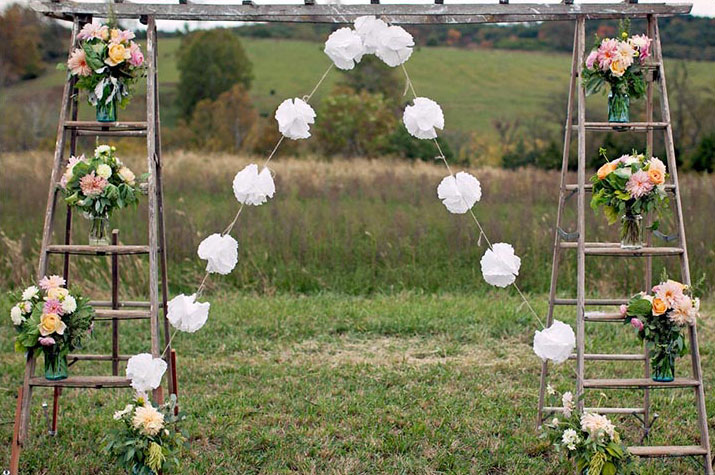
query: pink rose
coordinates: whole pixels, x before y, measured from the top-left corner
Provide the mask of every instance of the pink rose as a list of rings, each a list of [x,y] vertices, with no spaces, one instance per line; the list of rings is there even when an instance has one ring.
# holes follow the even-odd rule
[[[586,60],[586,67],[589,69],[593,69],[593,67],[598,57],[598,51],[594,50],[589,54],[589,55]]]
[[[52,346],[56,344],[56,341],[51,337],[42,337],[38,339],[38,342],[43,346]]]
[[[619,306],[619,311],[621,315],[621,316],[625,317],[627,314],[627,305],[623,304]]]
[[[637,318],[633,318],[630,323],[635,329],[639,331],[643,329],[644,325],[642,321]]]

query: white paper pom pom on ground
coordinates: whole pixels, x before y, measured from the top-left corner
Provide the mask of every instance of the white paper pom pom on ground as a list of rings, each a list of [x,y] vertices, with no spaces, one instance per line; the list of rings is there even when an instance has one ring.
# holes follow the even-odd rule
[[[506,287],[514,282],[519,273],[521,261],[519,257],[515,255],[513,247],[509,244],[505,243],[495,243],[492,248],[486,251],[481,260],[481,268],[483,276],[486,282],[497,287]]]
[[[439,185],[437,189],[438,198],[441,200],[449,212],[456,214],[462,214],[467,212],[481,197],[481,187],[479,182],[475,177],[468,173],[464,172],[459,172],[454,176],[449,176],[444,178]]]
[[[257,206],[266,202],[268,198],[272,198],[275,192],[275,185],[270,170],[266,167],[259,173],[257,164],[250,164],[242,170],[238,172],[233,181],[233,190],[237,201],[243,204]]]
[[[210,273],[216,273],[224,275],[228,274],[233,270],[237,263],[238,257],[238,242],[231,236],[227,234],[222,236],[221,234],[215,233],[204,239],[200,244],[197,251],[199,258],[207,260],[207,264],[206,271]]]
[[[356,63],[359,63],[364,53],[364,49],[363,42],[359,34],[350,28],[344,27],[333,32],[326,41],[324,51],[338,68],[344,70],[350,70],[354,68]]]
[[[566,361],[571,354],[575,345],[575,335],[573,329],[568,325],[558,320],[554,320],[551,326],[541,331],[536,331],[534,336],[533,347],[535,354],[545,361],[550,360],[558,364]]]
[[[172,325],[178,330],[184,332],[193,333],[201,328],[207,321],[210,305],[208,302],[203,303],[195,302],[195,294],[188,296],[181,294],[168,301],[168,309],[167,318]]]
[[[310,131],[310,125],[315,122],[316,113],[309,104],[299,98],[287,99],[282,102],[276,110],[275,117],[279,125],[279,131],[286,137],[294,140],[305,139],[311,136]]]
[[[444,129],[444,117],[443,112],[439,104],[430,99],[422,97],[418,97],[414,99],[413,104],[406,107],[403,116],[403,122],[410,134],[419,139],[433,139],[437,137],[436,129]]]
[[[386,64],[391,67],[395,67],[402,64],[408,60],[412,53],[414,44],[413,37],[404,28],[397,26],[389,26],[379,31],[375,54]]]
[[[147,353],[141,353],[130,358],[127,363],[126,374],[127,378],[131,379],[131,385],[137,392],[147,392],[160,386],[163,375],[167,368],[167,364],[162,358],[153,358],[151,354]]]

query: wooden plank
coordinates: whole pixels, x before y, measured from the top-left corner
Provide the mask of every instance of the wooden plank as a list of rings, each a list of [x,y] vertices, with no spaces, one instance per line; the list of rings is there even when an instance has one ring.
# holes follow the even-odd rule
[[[22,405],[23,397],[23,387],[21,386],[18,390],[18,394],[16,403],[16,407],[11,446],[10,473],[12,475],[18,475],[19,471],[19,461],[21,449],[21,446],[19,442],[19,436],[21,424]]]
[[[623,323],[624,319],[623,315],[619,312],[586,312],[584,316],[586,321],[595,322],[618,322]]]
[[[113,254],[124,255],[131,255],[148,254],[150,250],[149,246],[141,245],[113,245],[101,246],[79,245],[50,245],[46,247],[46,253],[85,255],[109,255]]]
[[[568,184],[564,187],[568,191],[577,191],[578,189],[578,185],[576,184]],[[670,192],[674,192],[676,188],[674,184],[665,184],[664,186],[665,190]],[[585,187],[585,191],[590,192],[592,192],[593,188],[593,184],[586,184]]]
[[[644,413],[644,408],[624,408],[602,407],[585,407],[584,411],[593,413],[602,414],[640,414]],[[564,411],[564,407],[547,407],[549,406],[543,408],[544,412],[551,413],[560,413]]]
[[[641,378],[634,378],[632,379],[585,379],[583,383],[585,388],[615,389],[622,388],[675,388],[696,387],[700,386],[700,382],[694,379],[684,378],[676,378],[670,382],[656,382],[651,379]]]
[[[629,299],[627,298],[586,298],[584,304],[587,306],[602,306],[617,305],[626,304]],[[559,298],[554,300],[554,305],[577,305],[577,299],[564,298]]]
[[[632,455],[643,457],[669,457],[692,456],[700,456],[708,454],[708,450],[700,446],[632,446],[627,448]]]
[[[118,257],[115,253],[111,257],[111,307],[114,314],[119,308],[118,304],[119,300],[119,280]],[[116,317],[112,317],[112,374],[116,376],[119,374],[119,340],[118,327],[119,321]],[[119,230],[113,229],[111,239],[112,245],[117,246],[119,241]]]
[[[622,2],[607,3],[551,4],[415,4],[295,5],[186,4],[150,4],[128,3],[109,5],[102,2],[78,2],[68,1],[60,3],[33,1],[30,6],[38,12],[58,18],[65,18],[69,15],[84,14],[107,18],[112,11],[116,18],[137,18],[147,16],[163,20],[244,21],[331,23],[351,22],[360,16],[369,15],[381,16],[392,24],[454,24],[561,20],[621,18],[625,16],[632,18],[644,18],[648,15],[670,16],[690,13],[692,4],[626,4]]]
[[[114,355],[85,354],[84,354],[68,354],[68,360],[83,361],[83,360],[90,361],[113,361]],[[116,356],[119,361],[126,361],[133,355],[124,355],[120,354]]]
[[[71,376],[65,379],[53,381],[40,377],[30,378],[30,387],[60,387],[83,388],[117,388],[130,387],[131,379],[119,376]]]
[[[645,360],[645,354],[591,354],[587,353],[583,355],[585,360],[594,361],[641,361]],[[577,358],[577,354],[573,354],[568,358],[572,360]]]
[[[577,363],[576,367],[577,377],[577,385],[576,398],[579,411],[583,410],[584,404],[582,396],[584,391],[584,370],[585,334],[584,323],[585,301],[585,235],[586,231],[585,218],[586,149],[584,124],[586,103],[585,88],[581,80],[581,70],[578,74],[580,83],[578,89],[577,103],[578,145],[578,165],[577,176],[578,180],[577,211],[578,252],[577,257],[577,319],[576,323]],[[585,19],[579,18],[577,22],[577,64],[581,65],[584,61],[585,45]]]
[[[131,310],[117,309],[115,310],[111,309],[95,309],[96,314],[95,319],[96,321],[109,320],[126,320],[149,319],[151,315],[149,310]]]
[[[669,125],[665,122],[656,122],[649,121],[645,122],[614,123],[610,122],[586,122],[585,125],[586,130],[603,131],[644,131],[651,132],[654,130],[663,130]]]
[[[83,121],[72,120],[65,122],[65,128],[74,129],[119,129],[126,130],[130,129],[135,130],[146,130],[147,126],[146,121],[133,121],[111,122]]]
[[[117,304],[117,308],[150,308],[150,303],[146,301],[118,301]],[[105,300],[92,300],[88,303],[94,307],[112,307],[112,302]]]
[[[595,256],[632,257],[657,256],[676,256],[684,254],[684,249],[679,247],[645,247],[635,250],[617,248],[599,247],[593,247],[584,249],[586,255]]]
[[[143,130],[89,130],[77,129],[75,133],[79,136],[91,136],[126,137],[142,137],[146,136],[147,132]]]

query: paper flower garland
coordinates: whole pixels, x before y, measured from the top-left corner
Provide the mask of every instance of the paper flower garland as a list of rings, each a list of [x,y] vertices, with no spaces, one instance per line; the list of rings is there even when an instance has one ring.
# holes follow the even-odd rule
[[[146,392],[158,388],[161,384],[162,378],[167,368],[167,364],[162,358],[153,358],[151,354],[147,353],[143,353],[132,356],[127,363],[126,376],[131,379],[131,385],[137,392]]]
[[[377,19],[373,16],[363,16],[356,19],[354,23],[355,29],[357,33],[361,38],[363,42],[365,54],[374,54],[378,48],[380,34],[389,27],[383,20]]]
[[[309,104],[299,98],[287,99],[282,102],[276,110],[275,117],[279,125],[279,131],[286,137],[294,140],[305,139],[311,136],[309,129],[311,124],[315,122],[316,113]]]
[[[459,172],[454,176],[449,176],[444,178],[439,185],[437,189],[438,198],[442,200],[449,212],[456,214],[462,214],[467,212],[481,197],[481,187],[479,182],[475,177],[468,173],[464,172]]]
[[[521,261],[519,257],[515,255],[513,247],[509,244],[505,243],[496,243],[492,247],[486,251],[481,260],[481,268],[483,276],[486,282],[497,287],[506,287],[514,282],[519,272]]]
[[[206,323],[210,306],[208,302],[203,303],[195,302],[196,294],[188,296],[181,294],[168,301],[168,309],[167,318],[172,325],[178,330],[184,332],[193,333],[198,330]]]
[[[534,352],[544,361],[550,360],[557,364],[559,364],[567,360],[575,346],[575,335],[573,329],[568,325],[558,320],[554,320],[551,326],[541,331],[536,331],[534,336],[533,347]]]
[[[356,63],[359,63],[364,53],[363,41],[359,34],[348,27],[344,27],[333,32],[326,41],[324,51],[338,68],[344,70],[349,70],[353,69]]]
[[[207,264],[206,271],[210,273],[218,273],[224,275],[229,274],[237,264],[238,256],[238,242],[231,236],[227,234],[222,236],[221,234],[215,233],[204,239],[200,244],[197,251],[199,258],[208,260]]]
[[[259,173],[257,164],[250,164],[242,170],[238,172],[233,181],[233,190],[237,201],[243,204],[257,206],[266,202],[268,198],[272,198],[275,191],[275,185],[269,169],[265,168]]]
[[[395,67],[407,61],[411,55],[413,50],[414,42],[412,35],[401,27],[397,26],[390,26],[379,32],[375,54],[379,58],[386,64],[391,67]]]
[[[441,107],[434,101],[430,99],[422,97],[418,97],[413,100],[413,105],[408,105],[403,114],[403,122],[411,135],[419,139],[433,139],[437,137],[437,133],[435,129],[444,129],[444,116]]]

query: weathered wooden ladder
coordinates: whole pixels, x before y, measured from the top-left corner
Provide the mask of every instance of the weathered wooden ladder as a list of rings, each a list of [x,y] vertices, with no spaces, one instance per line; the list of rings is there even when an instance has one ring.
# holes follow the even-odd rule
[[[652,287],[652,256],[678,256],[680,261],[682,283],[690,285],[690,277],[681,200],[660,37],[656,17],[648,14],[648,34],[653,40],[653,58],[647,68],[646,115],[645,122],[632,122],[624,124],[586,122],[585,87],[580,81],[585,51],[585,19],[581,18],[576,21],[567,114],[565,132],[559,202],[555,233],[547,326],[552,325],[555,306],[567,305],[576,307],[576,332],[577,352],[570,358],[576,361],[577,385],[577,396],[583,395],[585,389],[643,389],[643,407],[629,408],[614,407],[584,408],[582,399],[578,408],[605,414],[628,414],[636,416],[643,424],[643,440],[647,437],[651,422],[649,402],[649,390],[659,388],[678,388],[693,387],[696,399],[700,436],[700,445],[674,446],[640,446],[628,447],[632,454],[644,457],[702,456],[706,474],[713,473],[702,375],[696,326],[689,327],[689,335],[692,364],[692,376],[665,383],[651,381],[647,349],[643,354],[585,354],[585,322],[624,322],[620,312],[585,312],[586,306],[614,306],[626,303],[627,299],[599,299],[586,297],[585,262],[587,256],[640,257],[645,258],[645,279],[643,291]],[[586,182],[586,150],[585,143],[587,130],[626,130],[646,132],[647,154],[652,157],[654,130],[663,130],[668,170],[673,181],[665,186],[673,198],[675,221],[677,228],[677,244],[671,247],[653,247],[649,235],[646,247],[636,250],[621,249],[618,243],[587,242],[585,234],[586,196],[592,189]],[[644,379],[592,379],[584,377],[584,361],[644,361]],[[577,251],[577,298],[557,298],[560,255],[562,249],[572,249]],[[563,216],[566,200],[574,193],[577,197],[577,230],[573,233],[563,232]],[[544,403],[548,364],[543,362],[541,374],[538,415],[538,425],[551,414],[561,411],[560,407],[546,407]],[[567,172],[572,131],[577,131],[578,157],[577,184],[567,184]],[[655,83],[660,91],[661,122],[653,121],[653,91]],[[573,123],[574,101],[577,105],[576,124]]]
[[[37,278],[46,275],[51,254],[63,255],[63,276],[69,282],[70,255],[111,257],[112,279],[112,294],[110,300],[96,300],[91,302],[96,309],[96,320],[112,322],[112,355],[71,354],[67,360],[71,363],[83,360],[112,361],[112,374],[108,376],[70,376],[65,380],[53,381],[35,375],[36,361],[32,354],[28,354],[23,384],[19,390],[13,439],[10,470],[12,474],[18,473],[20,450],[28,435],[32,392],[34,387],[52,387],[54,391],[53,419],[51,433],[56,432],[58,399],[63,388],[113,388],[130,387],[130,381],[120,374],[119,362],[128,360],[129,355],[119,355],[118,336],[119,320],[150,320],[151,342],[151,354],[155,357],[162,355],[160,324],[163,319],[164,342],[169,342],[169,321],[159,317],[159,307],[166,309],[168,292],[161,170],[161,150],[157,71],[157,34],[154,16],[142,17],[147,26],[146,64],[147,68],[146,121],[102,123],[77,120],[78,116],[79,97],[74,78],[68,78],[64,86],[50,186],[45,216]],[[57,209],[59,179],[70,155],[76,154],[78,136],[146,137],[148,177],[148,245],[121,245],[118,241],[118,232],[113,232],[111,245],[105,246],[71,245],[73,211],[68,207],[63,244],[52,244],[54,216]],[[149,255],[149,301],[119,301],[118,256]],[[169,366],[168,388],[170,393],[176,394],[175,354],[169,347],[163,355]],[[76,47],[78,33],[84,24],[93,21],[90,15],[75,15],[69,51]],[[155,401],[162,402],[163,392],[160,386],[153,394]],[[161,285],[161,300],[158,298]],[[64,154],[68,145],[69,153]]]

